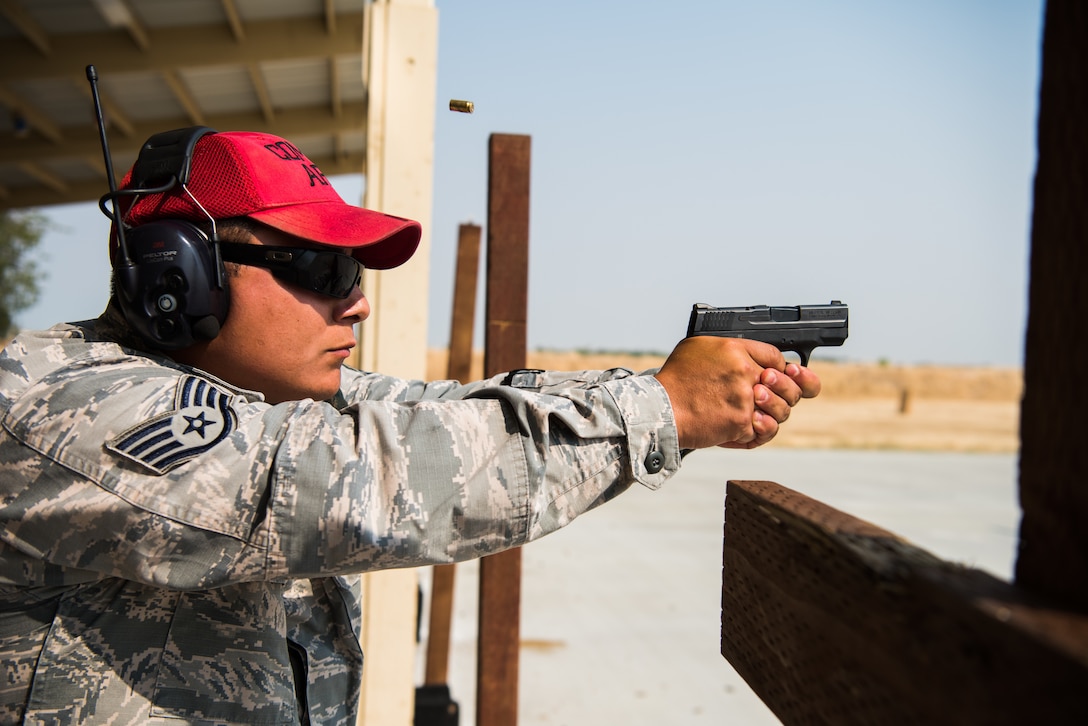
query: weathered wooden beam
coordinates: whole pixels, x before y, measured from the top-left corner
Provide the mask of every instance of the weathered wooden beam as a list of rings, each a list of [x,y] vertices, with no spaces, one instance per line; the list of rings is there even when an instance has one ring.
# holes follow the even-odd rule
[[[131,38],[133,42],[140,50],[145,51],[149,48],[151,43],[148,30],[137,18],[130,6],[129,0],[120,0],[117,5],[121,9],[114,18],[106,17],[107,21],[112,25],[116,24],[124,28]]]
[[[494,134],[489,139],[489,186],[487,232],[487,279],[484,374],[489,376],[524,367],[526,358],[529,204],[530,136]],[[480,563],[478,665],[476,710],[478,726],[513,726],[517,721],[520,624],[521,552],[516,548],[481,559]]]
[[[0,104],[7,106],[11,111],[20,113],[28,125],[28,129],[32,129],[43,136],[54,145],[64,142],[64,135],[59,126],[54,123],[37,107],[13,91],[5,83],[0,83]],[[15,143],[26,140],[16,135],[12,135]]]
[[[259,64],[248,64],[247,69],[253,90],[257,98],[263,116],[266,122],[270,124],[274,122],[275,118],[275,113],[271,98],[271,94],[266,81],[262,70]]]
[[[945,562],[882,529],[772,482],[732,481],[727,490],[723,563],[722,654],[785,724],[913,724],[1000,725],[1088,723],[1088,614],[1064,609],[980,571]]]
[[[506,134],[493,134],[490,139],[489,158],[489,187],[487,237],[487,283],[485,345],[485,375],[491,375],[523,367],[526,359],[527,331],[530,146],[530,136]]]
[[[459,228],[449,351],[447,370],[447,377],[453,380],[470,381],[478,278],[480,244],[482,232],[480,226],[472,224],[461,224]]]
[[[223,9],[225,15],[232,34],[236,42],[244,42],[246,38],[245,27],[237,10],[235,0],[221,0]]]
[[[99,87],[99,98],[104,114],[104,119],[108,129],[117,129],[127,137],[131,137],[134,132],[133,122],[120,109],[107,92]],[[92,93],[87,81],[85,72],[78,74],[72,74],[71,78],[75,86],[86,98],[88,103],[92,103]]]
[[[207,125],[205,116],[198,102],[180,74],[172,69],[162,72],[162,79],[178,102],[186,112],[190,123],[194,125]]]
[[[67,191],[68,186],[64,180],[41,165],[30,162],[20,162],[19,167],[26,175],[35,179],[50,189],[56,192],[62,193]]]
[[[1085,235],[1088,231],[1088,105],[1088,4],[1080,0],[1049,0],[1046,8],[1038,121],[1038,159],[1035,179],[1031,243],[1029,305],[1024,373],[1025,393],[1021,410],[1021,437],[1020,496],[1023,512],[1015,580],[1022,585],[1055,594],[1088,609],[1088,451],[1084,443],[1083,413],[1088,404],[1088,387],[1079,384],[1076,363],[1088,357],[1088,340],[1082,334],[1088,314],[1088,288],[1083,279],[1088,263]],[[1061,372],[1073,365],[1073,381]]]
[[[30,15],[21,5],[13,0],[0,0],[0,15],[7,19],[22,35],[26,37],[43,56],[49,56],[52,52],[52,48],[48,34]]]
[[[65,34],[63,45],[52,48],[47,56],[27,62],[25,43],[0,43],[0,79],[36,80],[67,75],[93,61],[102,77],[113,77],[126,73],[165,72],[182,67],[189,69],[358,54],[364,30],[362,13],[352,12],[337,16],[335,32],[331,32],[325,19],[308,19],[286,18],[251,22],[245,26],[246,38],[244,43],[238,43],[232,30],[223,23],[186,27],[184,33],[168,28],[147,31],[147,49],[142,51],[135,43],[122,42],[118,31]]]
[[[276,115],[276,122],[272,124],[259,112],[243,112],[205,116],[205,123],[219,131],[242,130],[272,133],[291,139],[308,136],[338,133],[350,133],[365,134],[367,107],[363,101],[343,105],[344,113],[338,118],[331,115],[326,104],[281,110]],[[60,161],[86,156],[101,155],[100,141],[89,126],[71,134],[62,147],[40,138],[16,139],[11,136],[0,138],[0,163]],[[192,124],[192,120],[184,115],[168,119],[134,122],[125,137],[111,137],[111,148],[116,156],[130,152],[134,157],[151,134]]]

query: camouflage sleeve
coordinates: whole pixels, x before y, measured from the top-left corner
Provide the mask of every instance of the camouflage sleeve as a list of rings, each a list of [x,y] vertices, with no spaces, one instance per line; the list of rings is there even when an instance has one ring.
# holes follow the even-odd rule
[[[569,373],[522,371],[467,385],[447,381],[425,384],[378,376],[358,376],[348,381],[349,406],[341,412],[356,424],[358,457],[337,446],[309,448],[307,436],[298,441],[298,458],[334,468],[322,474],[344,489],[323,488],[324,510],[338,510],[364,499],[369,531],[387,539],[366,553],[332,555],[334,560],[362,555],[373,567],[452,561],[484,555],[543,536],[637,482],[656,489],[679,468],[680,458],[672,416],[664,390],[653,376],[636,376],[625,370]],[[360,474],[345,477],[336,472],[354,469]]]
[[[619,371],[584,374],[525,372],[470,385],[415,383],[355,372],[345,376],[346,405],[338,409],[326,403],[307,401],[270,406],[215,379],[123,359],[102,365],[63,368],[39,379],[22,381],[0,399],[0,463],[5,567],[21,585],[74,584],[109,575],[169,588],[202,589],[240,582],[342,574],[478,557],[540,537],[637,482],[654,489],[679,468],[680,457],[668,398],[656,378]]]

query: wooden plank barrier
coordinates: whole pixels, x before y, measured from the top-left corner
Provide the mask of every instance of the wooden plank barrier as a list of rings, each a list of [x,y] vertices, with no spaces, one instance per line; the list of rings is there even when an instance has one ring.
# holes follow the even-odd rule
[[[1088,614],[1072,612],[977,570],[945,562],[886,531],[777,484],[754,481],[730,481],[727,488],[722,593],[722,653],[784,724],[959,724],[1088,724]]]

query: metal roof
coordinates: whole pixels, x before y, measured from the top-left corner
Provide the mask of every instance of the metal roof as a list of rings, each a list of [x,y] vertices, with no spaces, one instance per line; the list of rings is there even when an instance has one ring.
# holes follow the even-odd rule
[[[134,162],[140,146],[152,134],[173,128],[204,124],[218,130],[265,131],[289,138],[327,174],[359,173],[364,170],[366,107],[363,62],[364,0],[0,0],[0,210],[98,199],[108,187],[86,66],[95,65],[113,161],[118,178]]]

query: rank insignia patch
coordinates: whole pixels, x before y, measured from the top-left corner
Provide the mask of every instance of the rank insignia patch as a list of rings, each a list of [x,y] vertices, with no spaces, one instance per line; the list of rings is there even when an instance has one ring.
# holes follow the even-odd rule
[[[141,464],[160,474],[205,452],[226,438],[235,427],[235,415],[230,405],[233,396],[222,391],[209,381],[188,374],[180,382],[176,392],[174,410],[157,416],[126,431],[106,444],[107,448]]]

